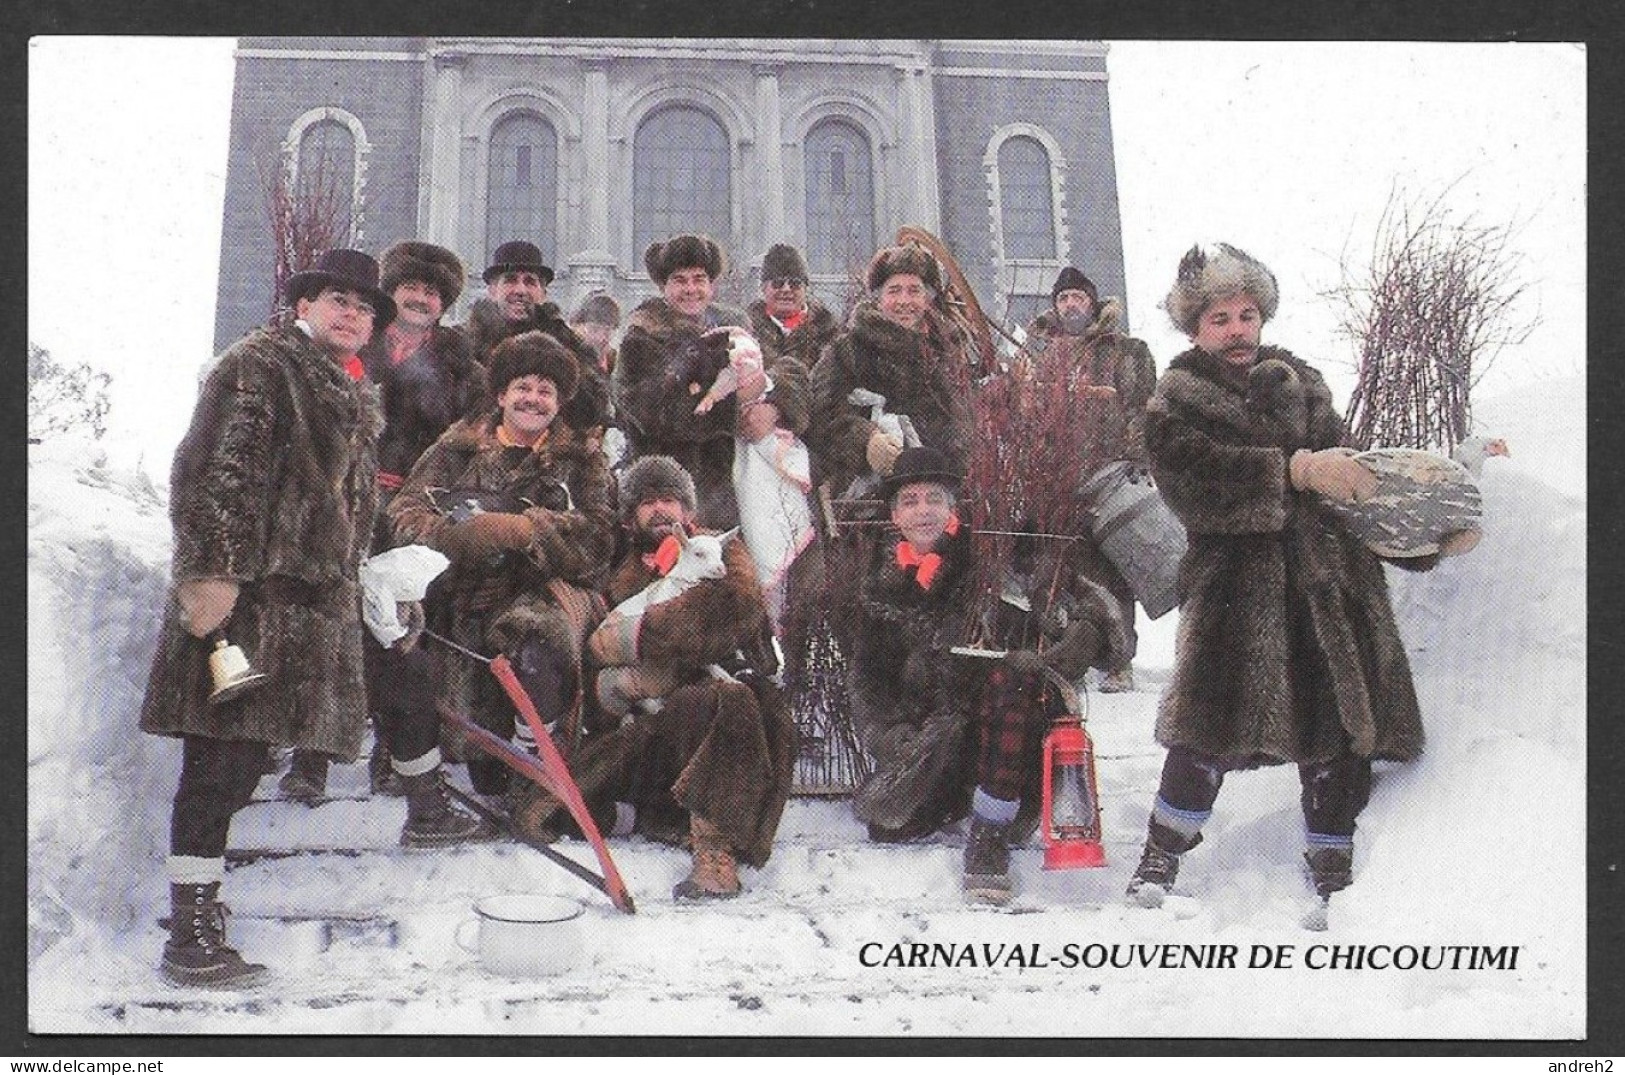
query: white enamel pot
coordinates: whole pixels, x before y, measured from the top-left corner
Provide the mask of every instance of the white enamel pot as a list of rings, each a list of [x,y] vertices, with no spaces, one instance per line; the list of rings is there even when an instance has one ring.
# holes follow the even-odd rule
[[[546,977],[563,973],[578,964],[583,950],[583,907],[576,901],[558,896],[517,893],[485,897],[474,903],[475,918],[462,922],[455,933],[458,945],[477,955],[481,966],[492,975],[516,978]],[[470,928],[478,929],[473,945],[465,937]]]

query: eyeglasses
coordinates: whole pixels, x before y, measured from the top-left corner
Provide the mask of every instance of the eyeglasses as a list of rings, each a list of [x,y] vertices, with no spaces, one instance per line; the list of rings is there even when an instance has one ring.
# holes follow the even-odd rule
[[[790,288],[800,288],[806,286],[807,281],[801,278],[784,276],[766,279],[765,283],[769,286],[776,289],[789,287]]]
[[[330,290],[323,293],[320,297],[343,312],[352,313],[364,318],[373,318],[377,315],[373,305],[363,300],[335,290]]]

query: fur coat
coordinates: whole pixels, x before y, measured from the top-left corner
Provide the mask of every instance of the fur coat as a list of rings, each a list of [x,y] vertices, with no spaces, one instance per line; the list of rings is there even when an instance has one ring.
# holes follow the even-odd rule
[[[874,559],[860,584],[859,613],[849,674],[852,719],[860,740],[874,762],[873,772],[856,791],[853,810],[862,821],[888,829],[902,829],[925,811],[940,811],[943,801],[966,797],[971,779],[972,724],[978,691],[978,672],[970,659],[954,657],[947,651],[964,640],[967,614],[975,587],[967,528],[945,540],[940,551],[944,559],[928,591],[918,585],[914,571],[900,567],[895,557],[896,533],[878,543]]]
[[[724,340],[701,341],[701,337],[709,328],[731,325],[749,329],[750,319],[742,310],[712,305],[700,321],[682,315],[658,296],[641,304],[631,314],[616,358],[612,388],[617,420],[628,438],[630,459],[658,453],[675,458],[694,479],[698,497],[697,520],[704,526],[724,531],[739,524],[739,510],[732,479],[738,412],[737,396],[726,396],[705,414],[694,414],[695,405],[711,383],[726,348]],[[807,368],[791,356],[770,359],[764,352],[764,367],[773,384],[768,400],[780,409],[782,426],[798,436],[808,427]]]
[[[1382,563],[1309,494],[1291,489],[1287,461],[1297,448],[1321,449],[1342,444],[1345,432],[1324,379],[1314,368],[1282,349],[1263,347],[1254,369],[1291,370],[1291,389],[1264,405],[1248,401],[1247,373],[1228,370],[1221,360],[1195,348],[1176,357],[1162,378],[1148,408],[1147,441],[1159,490],[1187,528],[1189,547],[1180,571],[1181,607],[1174,678],[1162,701],[1157,726],[1157,740],[1240,765],[1329,761],[1347,749],[1364,758],[1406,760],[1422,752],[1423,732],[1408,661],[1391,611]]]
[[[814,459],[815,480],[830,480],[832,493],[839,498],[857,477],[872,473],[866,458],[867,445],[877,426],[869,419],[869,408],[851,403],[847,397],[854,388],[862,388],[885,396],[887,413],[908,415],[925,446],[944,452],[959,469],[966,467],[973,420],[967,393],[954,387],[957,382],[946,364],[965,361],[962,343],[935,311],[928,312],[924,331],[911,331],[885,318],[873,304],[866,301],[855,310],[850,328],[828,345],[813,371],[811,394],[812,419],[805,438]]]
[[[723,578],[702,580],[674,598],[646,608],[631,636],[636,638],[636,660],[678,668],[685,684],[666,696],[659,714],[637,713],[618,729],[588,738],[571,765],[585,797],[597,805],[626,800],[657,814],[674,806],[705,817],[723,831],[742,861],[757,867],[766,862],[791,786],[796,734],[788,699],[768,677],[776,670],[766,614],[753,563],[743,540],[725,545]],[[621,562],[611,578],[606,593],[611,607],[646,588],[657,576],[635,553]],[[756,674],[744,676],[746,683],[722,683],[702,671],[711,662],[733,667],[736,652]]]
[[[359,353],[368,375],[380,388],[385,426],[378,445],[378,465],[382,481],[390,474],[403,480],[421,455],[457,420],[472,416],[488,403],[489,386],[484,368],[477,362],[467,334],[436,324],[424,345],[397,364],[391,361],[387,333],[379,334]]]
[[[1029,349],[1040,350],[1043,362],[1065,362],[1078,373],[1078,384],[1106,386],[1115,390],[1115,398],[1085,400],[1085,419],[1091,431],[1079,471],[1086,475],[1115,460],[1143,461],[1146,457],[1144,438],[1145,408],[1156,386],[1156,366],[1146,343],[1121,332],[1122,310],[1119,300],[1106,298],[1094,320],[1077,336],[1065,333],[1053,309],[1039,316],[1028,329]]]
[[[358,567],[369,545],[376,506],[376,446],[381,420],[377,388],[354,380],[297,327],[253,332],[224,353],[207,379],[171,471],[170,512],[174,532],[173,581],[225,576],[240,583],[240,596],[223,630],[270,682],[226,704],[210,706],[209,644],[184,630],[174,601],[166,609],[141,715],[141,729],[153,733],[287,744],[352,759],[359,750],[367,708],[363,678]]]
[[[579,669],[586,634],[604,612],[596,591],[613,553],[615,535],[613,483],[604,456],[592,442],[561,421],[554,421],[546,438],[532,449],[504,446],[497,438],[500,410],[484,416],[454,424],[419,461],[388,508],[396,542],[437,546],[453,523],[444,513],[450,491],[486,494],[508,500],[493,506],[522,512],[535,526],[536,536],[529,548],[471,560],[458,558],[430,588],[429,619],[436,630],[449,631],[471,649],[514,653],[526,638],[538,638],[565,656],[572,669]],[[471,704],[467,660],[447,664],[445,695],[455,704],[475,709],[475,719],[484,721],[483,702]]]
[[[816,300],[808,297],[806,317],[797,327],[787,334],[767,312],[765,300],[757,299],[747,307],[752,332],[759,342],[766,362],[772,363],[781,356],[793,357],[809,370],[814,366],[823,349],[840,331],[840,322],[833,312]]]
[[[473,302],[468,320],[458,329],[473,347],[476,360],[488,370],[492,350],[507,338],[537,329],[561,343],[578,361],[580,375],[576,394],[560,410],[560,417],[578,432],[584,434],[611,424],[610,388],[597,354],[566,322],[556,304],[544,303],[537,307],[530,318],[519,322],[508,322],[497,304],[487,297]],[[504,386],[489,386],[493,397]]]

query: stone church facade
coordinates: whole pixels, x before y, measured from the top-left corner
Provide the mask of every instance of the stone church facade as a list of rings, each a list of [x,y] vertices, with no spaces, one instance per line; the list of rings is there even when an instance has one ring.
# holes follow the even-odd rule
[[[470,270],[470,288],[447,321],[460,320],[495,245],[517,237],[537,242],[558,274],[549,296],[567,310],[588,293],[606,290],[628,305],[654,292],[641,263],[646,244],[681,231],[703,231],[720,240],[731,261],[720,295],[737,303],[753,297],[761,255],[775,242],[788,241],[806,251],[817,295],[840,310],[854,296],[864,263],[905,224],[923,224],[951,247],[987,311],[1014,327],[1036,311],[1061,265],[1079,264],[1106,294],[1123,295],[1123,261],[1104,44],[1099,42],[711,39],[373,38],[240,38],[237,53],[215,342],[222,349],[271,313],[275,255],[269,193],[278,186],[323,207],[335,240],[376,253],[401,238],[422,238],[454,249]]]

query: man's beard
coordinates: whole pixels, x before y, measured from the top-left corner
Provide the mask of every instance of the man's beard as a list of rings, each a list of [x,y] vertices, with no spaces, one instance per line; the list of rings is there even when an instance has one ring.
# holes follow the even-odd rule
[[[1089,327],[1093,319],[1090,313],[1066,313],[1058,315],[1063,332],[1069,335],[1080,335]]]
[[[632,536],[634,545],[639,552],[651,552],[658,548],[665,538],[681,528],[680,520],[661,515],[649,520],[646,524],[634,526]]]

